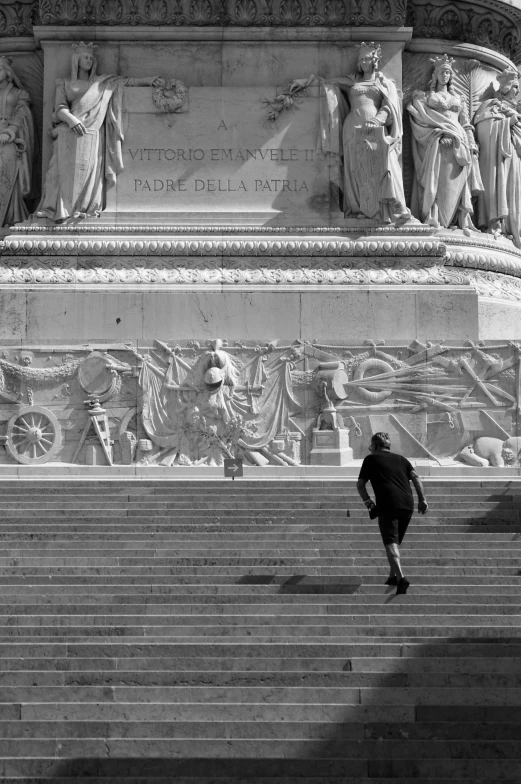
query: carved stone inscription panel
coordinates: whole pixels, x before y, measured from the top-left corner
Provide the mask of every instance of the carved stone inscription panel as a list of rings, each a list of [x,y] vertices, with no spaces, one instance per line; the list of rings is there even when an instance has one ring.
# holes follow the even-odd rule
[[[316,151],[319,128],[318,93],[316,87],[291,110],[281,113],[276,121],[268,121],[264,99],[273,99],[276,90],[268,86],[264,88],[190,88],[188,101],[181,112],[165,113],[155,110],[151,101],[141,101],[140,93],[150,93],[146,88],[125,88],[126,125],[123,152],[124,169],[118,177],[116,188],[109,196],[105,218],[116,210],[119,221],[140,215],[150,221],[198,224],[207,224],[210,212],[212,222],[234,223],[243,220],[260,225],[297,224],[322,225],[329,223],[329,174],[327,159]],[[142,111],[149,104],[152,111]]]

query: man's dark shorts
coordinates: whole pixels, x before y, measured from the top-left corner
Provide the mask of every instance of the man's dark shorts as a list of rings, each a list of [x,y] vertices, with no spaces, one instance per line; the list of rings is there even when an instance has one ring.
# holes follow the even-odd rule
[[[392,514],[379,516],[378,521],[384,545],[395,544],[401,544],[412,516],[413,512],[409,510],[395,510]]]

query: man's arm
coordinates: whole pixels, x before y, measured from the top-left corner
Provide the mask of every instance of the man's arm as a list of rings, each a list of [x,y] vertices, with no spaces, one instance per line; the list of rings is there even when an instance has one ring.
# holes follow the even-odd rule
[[[418,496],[418,511],[424,514],[428,509],[428,505],[426,501],[425,496],[423,485],[418,475],[414,469],[410,474],[410,478],[415,488],[416,492]]]
[[[374,501],[372,500],[367,492],[366,487],[367,480],[359,477],[357,484],[357,488],[358,492],[367,508],[374,506]]]

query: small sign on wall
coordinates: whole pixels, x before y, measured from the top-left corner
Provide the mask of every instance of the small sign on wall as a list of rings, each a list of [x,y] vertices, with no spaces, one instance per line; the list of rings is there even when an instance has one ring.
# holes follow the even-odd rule
[[[242,459],[238,458],[233,459],[231,458],[224,458],[224,477],[227,478],[231,477],[233,480],[236,477],[243,477],[243,463]]]

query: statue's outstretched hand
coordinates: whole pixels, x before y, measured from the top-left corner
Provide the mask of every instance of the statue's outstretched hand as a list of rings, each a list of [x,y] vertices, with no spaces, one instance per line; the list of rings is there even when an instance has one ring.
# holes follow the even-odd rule
[[[153,80],[152,85],[154,87],[165,87],[166,83],[166,80],[161,77],[158,77]]]

